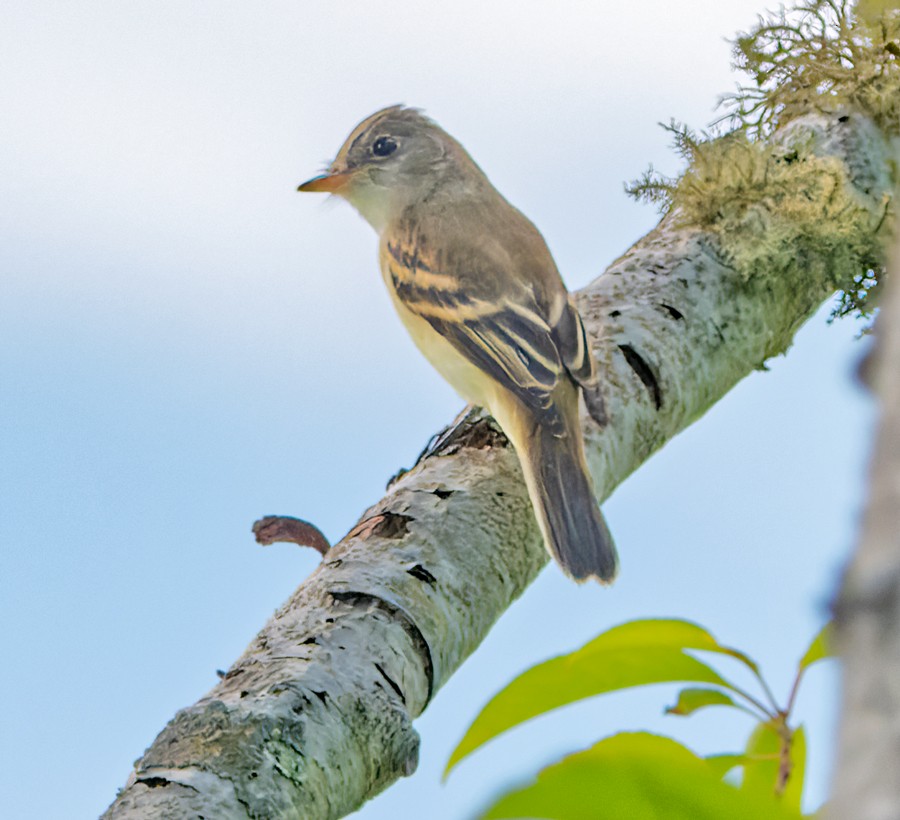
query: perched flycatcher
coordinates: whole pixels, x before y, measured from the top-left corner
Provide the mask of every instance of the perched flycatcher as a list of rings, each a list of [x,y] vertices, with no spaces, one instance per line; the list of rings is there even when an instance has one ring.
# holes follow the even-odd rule
[[[380,269],[396,310],[421,352],[466,401],[487,408],[511,441],[519,457],[536,516],[549,552],[572,578],[612,581],[617,569],[616,551],[596,500],[585,459],[578,409],[579,387],[597,403],[597,373],[585,330],[544,240],[533,224],[498,192],[460,144],[416,109],[394,106],[375,113],[354,128],[327,172],[299,186],[299,191],[330,192],[348,200],[380,235]]]

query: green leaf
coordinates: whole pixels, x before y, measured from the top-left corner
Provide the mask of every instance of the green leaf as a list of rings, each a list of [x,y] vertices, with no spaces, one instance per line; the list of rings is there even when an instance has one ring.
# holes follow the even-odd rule
[[[773,798],[757,794],[744,794],[722,782],[703,759],[671,739],[645,733],[623,733],[604,739],[588,750],[574,754],[541,771],[532,783],[504,794],[482,816],[482,820],[502,820],[506,818],[546,818],[550,820],[689,820],[797,820],[801,815],[789,810]]]
[[[706,664],[686,653],[687,649],[732,654],[733,650],[723,647],[703,628],[687,621],[650,619],[628,622],[607,631],[572,653],[560,656],[534,666],[512,681],[487,704],[469,728],[449,759],[444,776],[460,761],[489,740],[517,725],[553,709],[591,696],[647,684],[686,681],[714,684],[729,688],[733,686]]]
[[[832,641],[832,625],[830,622],[825,624],[813,640],[805,653],[799,662],[798,675],[801,674],[812,665],[820,660],[833,656],[831,647]]]
[[[760,672],[758,664],[754,660],[744,653],[736,649],[724,646],[720,646],[716,651],[717,651],[730,656],[738,660],[747,666],[752,672],[758,676]]]
[[[675,705],[666,708],[664,713],[682,716],[688,716],[701,709],[711,706],[729,706],[734,707],[738,706],[730,696],[721,690],[707,688],[689,687],[680,691]]]
[[[758,724],[747,743],[744,767],[744,775],[741,787],[742,791],[775,796],[781,764],[782,739],[777,727],[773,722]],[[806,762],[806,748],[805,731],[801,726],[792,731],[790,750],[791,770],[780,801],[788,808],[799,813],[801,808]]]
[[[736,768],[744,765],[747,759],[744,754],[721,754],[709,755],[704,758],[707,764],[715,775],[720,779],[724,778],[731,771]]]
[[[776,727],[773,722],[758,723],[747,741],[745,753],[746,759],[741,789],[746,792],[774,795],[777,782],[780,760],[779,756],[781,741]]]

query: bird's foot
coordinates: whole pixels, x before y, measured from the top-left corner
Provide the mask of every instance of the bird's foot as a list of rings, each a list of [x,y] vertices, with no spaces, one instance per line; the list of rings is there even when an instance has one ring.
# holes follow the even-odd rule
[[[441,455],[450,455],[465,447],[477,449],[508,446],[508,440],[493,418],[483,409],[474,405],[468,405],[449,425],[434,435],[414,462],[413,468],[424,460],[430,457]],[[390,478],[387,484],[387,490],[412,469],[403,468]]]

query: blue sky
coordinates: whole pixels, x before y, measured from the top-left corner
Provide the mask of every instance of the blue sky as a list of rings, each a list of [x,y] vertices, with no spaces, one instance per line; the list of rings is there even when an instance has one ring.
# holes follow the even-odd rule
[[[0,679],[0,782],[10,817],[82,818],[99,815],[125,780],[131,764],[175,711],[200,697],[316,563],[316,555],[283,545],[261,550],[248,532],[253,519],[268,513],[304,515],[336,541],[461,404],[415,351],[391,309],[376,268],[374,233],[350,209],[293,191],[332,155],[358,119],[395,101],[422,106],[465,144],[500,189],[541,227],[571,288],[583,286],[655,223],[656,214],[624,197],[621,186],[651,163],[669,173],[677,168],[658,123],[673,116],[699,127],[711,121],[717,95],[734,87],[726,39],[765,9],[755,2],[520,3],[177,2],[35,2],[1,12],[0,183],[0,643],[7,669]],[[464,728],[491,694],[527,665],[578,645],[622,619],[651,616],[691,617],[756,656],[785,693],[795,658],[824,619],[840,566],[855,539],[874,409],[850,378],[864,345],[853,320],[826,326],[827,308],[806,325],[790,352],[747,380],[627,481],[605,506],[622,555],[622,577],[612,590],[575,586],[549,567],[417,722],[423,741],[420,771],[362,809],[363,820],[428,814],[438,820],[470,816],[499,786],[527,775],[534,767],[613,731],[647,727],[677,735],[701,751],[732,750],[746,732],[745,721],[713,710],[683,723],[659,716],[673,689],[621,695],[562,710],[484,748],[441,786],[438,774]],[[836,690],[834,669],[813,672],[799,708],[810,728],[812,801],[825,794]]]

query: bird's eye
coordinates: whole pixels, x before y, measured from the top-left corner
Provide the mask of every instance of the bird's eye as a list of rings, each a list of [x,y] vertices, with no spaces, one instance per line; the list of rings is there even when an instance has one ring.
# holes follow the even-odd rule
[[[372,145],[372,151],[374,155],[381,157],[386,157],[395,151],[398,146],[396,141],[390,137],[386,136],[381,136],[376,139]]]

